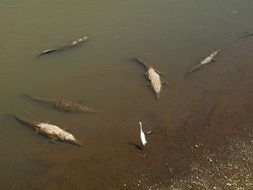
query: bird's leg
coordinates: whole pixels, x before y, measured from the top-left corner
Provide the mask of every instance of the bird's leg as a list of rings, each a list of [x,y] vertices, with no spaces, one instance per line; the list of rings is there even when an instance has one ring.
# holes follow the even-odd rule
[[[152,131],[148,131],[144,133],[147,135],[152,134],[154,132]]]
[[[171,85],[166,81],[162,81],[162,85],[169,86]]]
[[[165,74],[164,73],[159,71],[160,70],[155,70],[157,73],[164,76]]]

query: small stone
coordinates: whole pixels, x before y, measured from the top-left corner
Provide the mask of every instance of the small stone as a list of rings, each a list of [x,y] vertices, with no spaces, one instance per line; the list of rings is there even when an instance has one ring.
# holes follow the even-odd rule
[[[209,162],[213,162],[213,160],[208,156],[207,158]]]

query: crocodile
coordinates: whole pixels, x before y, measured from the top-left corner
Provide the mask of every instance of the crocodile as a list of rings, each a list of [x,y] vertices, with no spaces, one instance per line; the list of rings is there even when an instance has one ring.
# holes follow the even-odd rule
[[[36,130],[37,133],[42,134],[42,135],[52,139],[55,139],[60,141],[67,142],[80,146],[82,146],[82,143],[78,140],[70,133],[55,125],[54,125],[47,123],[37,121],[30,118],[26,116],[18,116],[12,115],[16,120],[31,127]]]
[[[164,84],[168,85],[167,84],[166,82],[162,82],[161,79],[160,75],[162,74],[161,72],[153,68],[154,67],[145,63],[145,62],[138,58],[134,58],[134,60],[138,62],[143,64],[145,66],[146,72],[145,74],[147,78],[150,82],[150,85],[155,94],[156,98],[158,99],[160,98],[160,94],[162,89],[162,85]]]
[[[62,111],[69,112],[81,112],[92,113],[96,113],[96,111],[95,110],[84,105],[78,102],[75,102],[71,100],[67,99],[55,99],[43,97],[36,97],[28,95],[25,96],[35,101],[49,105],[57,109],[64,110]]]
[[[204,59],[198,64],[191,69],[189,70],[187,74],[190,74],[206,65],[210,64],[213,60],[214,62],[214,58],[220,51],[220,49],[217,50],[213,52],[207,57]]]
[[[253,36],[253,32],[249,32],[245,33],[245,34],[241,36],[241,39],[246,39],[244,38],[252,37]]]
[[[89,38],[87,37],[83,37],[81,38],[80,38],[69,43],[63,45],[57,48],[49,49],[45,50],[39,54],[39,56],[47,54],[54,52],[63,50],[69,48],[71,48],[78,45],[79,44],[87,40]]]

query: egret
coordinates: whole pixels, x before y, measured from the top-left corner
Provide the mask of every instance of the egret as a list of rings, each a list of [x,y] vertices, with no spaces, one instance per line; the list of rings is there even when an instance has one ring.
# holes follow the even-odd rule
[[[143,147],[146,145],[144,144],[148,144],[147,143],[146,139],[145,134],[142,129],[142,124],[143,123],[139,122],[140,128],[140,136]]]

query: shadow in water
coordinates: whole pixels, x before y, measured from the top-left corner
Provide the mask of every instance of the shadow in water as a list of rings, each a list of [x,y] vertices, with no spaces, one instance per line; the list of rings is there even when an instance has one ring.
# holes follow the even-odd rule
[[[129,145],[133,146],[137,149],[141,151],[145,150],[144,149],[143,146],[137,144],[132,142],[129,142]]]

